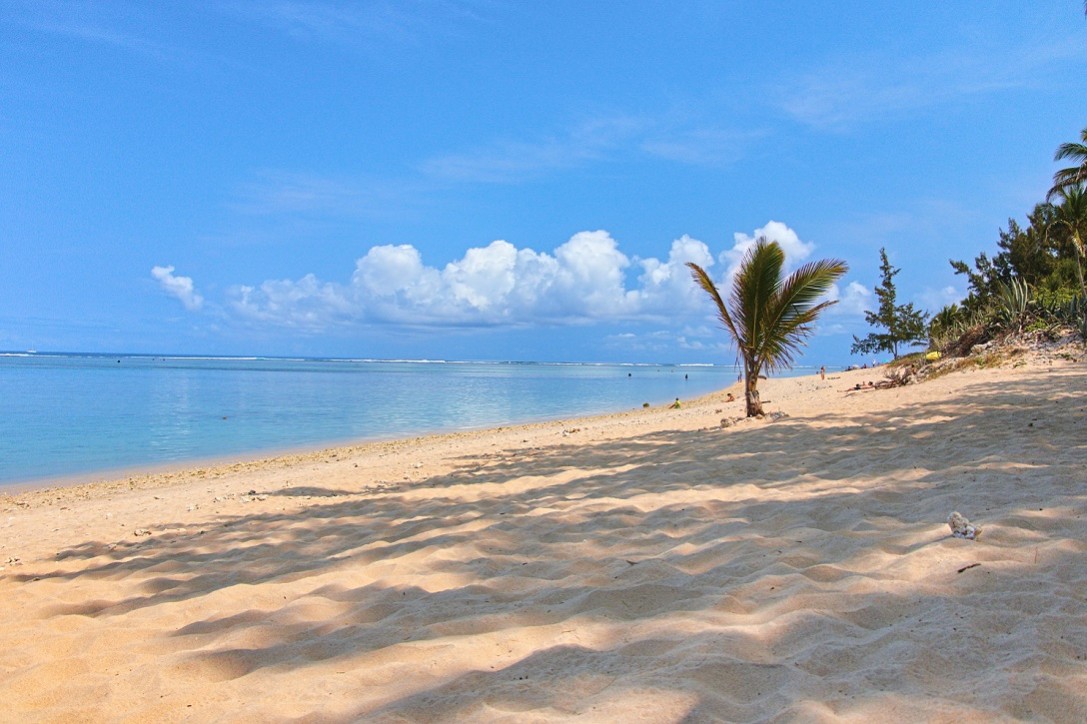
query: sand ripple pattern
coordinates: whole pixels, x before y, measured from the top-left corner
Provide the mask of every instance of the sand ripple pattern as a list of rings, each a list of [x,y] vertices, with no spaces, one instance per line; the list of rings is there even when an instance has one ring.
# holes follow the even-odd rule
[[[0,631],[0,718],[23,721],[620,721],[1087,721],[1087,371],[1070,367],[956,375],[914,388],[847,395],[848,379],[772,391],[789,419],[722,430],[707,423],[722,403],[714,399],[645,421],[633,416],[581,421],[579,433],[560,436],[549,426],[455,438],[427,459],[423,441],[250,472],[153,493],[140,490],[78,510],[104,516],[108,502],[127,520],[66,531],[68,546],[0,571],[0,599],[8,616]],[[957,508],[985,526],[978,543],[950,538],[943,520]],[[183,494],[202,502],[196,511],[166,505]],[[14,510],[3,517],[30,515],[71,515],[71,511]],[[397,480],[377,479],[398,466],[408,471]],[[136,523],[154,532],[142,537],[129,533]],[[243,494],[256,485],[264,499]]]

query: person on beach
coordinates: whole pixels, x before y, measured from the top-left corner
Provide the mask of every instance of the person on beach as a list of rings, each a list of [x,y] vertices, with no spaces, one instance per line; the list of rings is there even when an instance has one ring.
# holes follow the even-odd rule
[[[825,380],[825,366],[821,366],[819,372],[821,380]]]
[[[678,409],[682,406],[681,405],[679,398],[676,398],[675,402],[669,407],[672,409]]]

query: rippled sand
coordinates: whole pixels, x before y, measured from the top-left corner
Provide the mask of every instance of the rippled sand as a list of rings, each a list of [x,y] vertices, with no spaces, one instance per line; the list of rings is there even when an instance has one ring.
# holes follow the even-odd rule
[[[356,447],[0,497],[0,684],[3,721],[536,721],[871,720],[988,721],[1003,719],[1087,720],[1087,371],[1081,363],[1034,364],[953,374],[926,383],[888,390],[852,390],[857,383],[881,378],[872,370],[765,382],[763,397],[788,418],[719,427],[721,418],[740,416],[741,406],[720,394],[667,409]],[[956,509],[984,528],[978,542],[951,538],[945,519]]]

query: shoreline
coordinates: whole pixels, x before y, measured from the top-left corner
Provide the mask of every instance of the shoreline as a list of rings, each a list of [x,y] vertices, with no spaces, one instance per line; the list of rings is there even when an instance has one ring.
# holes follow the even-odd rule
[[[422,427],[409,431],[379,432],[359,437],[350,436],[300,443],[274,444],[270,446],[193,456],[181,459],[139,462],[64,472],[0,479],[0,496],[6,492],[31,490],[46,487],[61,487],[107,481],[146,474],[182,471],[187,468],[218,466],[236,461],[249,461],[321,451],[325,449],[356,446],[370,443],[471,431],[483,431],[495,427],[535,423],[594,416],[641,409],[627,402],[632,406],[565,414],[542,413],[522,420],[461,426],[454,423],[429,429]],[[632,368],[644,367],[677,370],[702,367],[703,365],[624,364],[612,363],[591,364],[569,362],[569,366]],[[653,406],[671,404],[672,398],[656,400],[651,398],[647,402]],[[473,362],[443,362],[443,364],[488,365],[507,363]],[[354,360],[320,360],[316,362],[353,362]],[[110,360],[116,355],[88,355]],[[786,376],[801,376],[799,371],[788,371]],[[235,359],[243,361],[259,358],[240,357],[223,359]],[[49,357],[52,353],[39,353],[31,356]],[[142,355],[148,359],[156,359],[161,355]],[[531,363],[550,367],[552,363]],[[272,362],[281,358],[267,358]],[[202,357],[193,359],[219,359]],[[61,357],[69,355],[57,353]]]
[[[1087,642],[1080,624],[1087,613],[1087,509],[1080,439],[1087,400],[1087,365],[1018,358],[1004,367],[955,371],[919,384],[880,390],[854,385],[881,378],[882,369],[771,379],[759,385],[772,416],[741,420],[743,400],[725,401],[727,389],[681,405],[374,443],[0,497],[0,592],[8,614],[0,629],[0,690],[13,716],[25,721],[348,720],[727,720],[884,718],[969,721],[1087,718]],[[978,541],[953,538],[945,520],[954,509],[982,528]]]
[[[0,498],[31,492],[83,486],[116,483],[123,480],[181,475],[199,469],[224,469],[240,464],[270,464],[287,459],[293,460],[336,451],[355,450],[369,446],[405,441],[463,435],[483,435],[508,429],[568,422],[576,423],[625,414],[645,414],[649,411],[667,409],[671,401],[652,404],[648,407],[597,412],[585,415],[549,416],[495,426],[491,425],[423,431],[414,434],[381,436],[315,443],[303,445],[209,456],[169,462],[141,464],[74,473],[0,482]],[[696,403],[725,393],[741,384],[737,382],[724,388],[690,399],[688,404]],[[793,379],[806,375],[788,375],[775,379]]]
[[[484,426],[428,432],[410,435],[368,438],[244,453],[224,455],[158,464],[141,465],[59,476],[52,476],[0,484],[0,500],[36,493],[60,494],[67,489],[114,488],[126,484],[132,489],[150,489],[148,485],[168,484],[197,476],[220,477],[241,467],[262,469],[288,466],[351,454],[364,454],[389,446],[435,443],[463,439],[488,438],[500,433],[532,430],[566,425],[579,426],[626,416],[643,416],[670,411],[670,403],[663,402],[646,408],[635,408],[584,415],[549,417],[497,426]],[[685,405],[705,404],[740,386],[739,382],[725,388],[690,399]],[[780,379],[796,379],[800,376],[794,376]]]

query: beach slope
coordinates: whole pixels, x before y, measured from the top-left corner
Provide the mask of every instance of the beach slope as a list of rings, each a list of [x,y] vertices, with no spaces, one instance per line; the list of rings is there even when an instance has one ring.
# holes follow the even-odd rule
[[[593,418],[360,446],[0,497],[0,695],[3,719],[14,721],[542,721],[863,720],[991,721],[997,719],[1087,721],[1087,369],[1081,362],[1025,360],[1002,368],[964,371],[895,389],[867,389],[883,373],[873,370],[766,381],[762,396],[780,417],[721,426],[743,412],[724,392],[682,405]],[[977,541],[952,537],[946,519],[957,510],[983,529]]]

